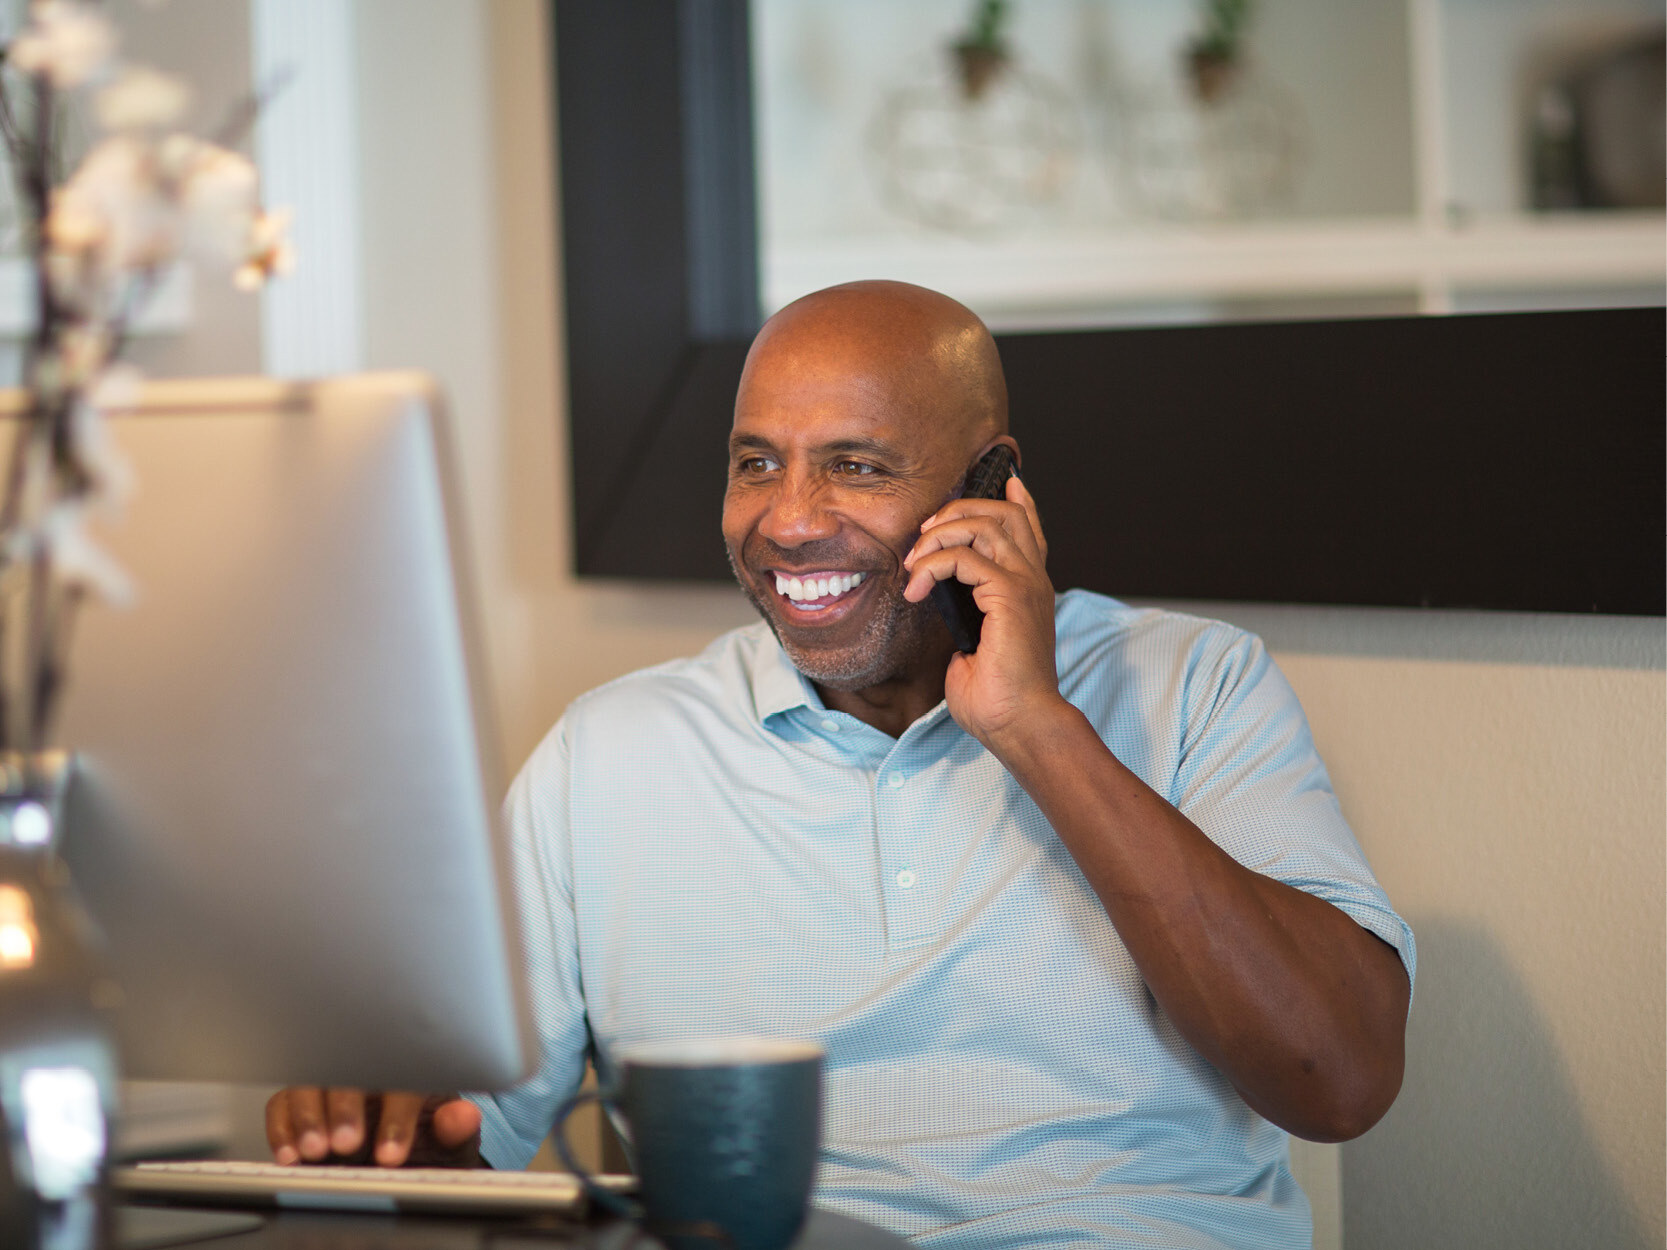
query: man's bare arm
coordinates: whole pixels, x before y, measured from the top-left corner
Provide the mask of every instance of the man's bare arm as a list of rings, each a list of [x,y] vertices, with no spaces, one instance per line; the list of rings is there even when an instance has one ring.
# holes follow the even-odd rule
[[[1397,952],[1334,905],[1243,867],[1116,759],[1078,710],[1061,700],[1057,707],[1038,711],[992,748],[1042,810],[1092,885],[1158,1003],[1192,1045],[1229,1078],[1253,1110],[1298,1136],[1321,1141],[1350,1140],[1375,1124],[1394,1101],[1402,1080],[1409,982]]]

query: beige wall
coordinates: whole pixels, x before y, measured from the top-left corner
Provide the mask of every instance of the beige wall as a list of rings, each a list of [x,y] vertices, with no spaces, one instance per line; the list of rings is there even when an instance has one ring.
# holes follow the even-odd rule
[[[1663,1241],[1663,955],[1664,693],[1661,622],[1538,616],[1216,607],[1266,636],[1302,699],[1344,807],[1385,886],[1416,930],[1420,961],[1403,1094],[1382,1125],[1343,1151],[1344,1240],[1347,1247],[1659,1247]]]
[[[1402,1098],[1385,1123],[1344,1155],[1345,1227],[1349,1246],[1661,1246],[1663,1242],[1663,686],[1660,668],[1539,665],[1503,661],[1294,655],[1282,658],[1310,712],[1346,808],[1386,885],[1417,931],[1422,969],[1411,1023],[1408,1077]]]
[[[1305,702],[1344,804],[1391,894],[1419,931],[1421,972],[1411,1025],[1408,1079],[1400,1102],[1379,1129],[1344,1150],[1345,1223],[1349,1247],[1661,1246],[1663,1239],[1663,1000],[1664,684],[1661,622],[1237,606],[1214,609],[1265,634]],[[369,363],[429,367],[448,385],[458,419],[490,633],[502,736],[508,758],[519,760],[573,695],[627,669],[690,651],[750,614],[735,591],[579,583],[566,572],[568,504],[543,2],[535,0],[364,0],[359,2]]]
[[[110,13],[121,29],[123,55],[141,64],[185,77],[192,87],[193,101],[184,123],[198,134],[217,134],[250,93],[252,85],[248,5],[241,0],[175,0],[163,6],[139,0],[115,0]],[[192,282],[193,316],[189,333],[137,337],[130,356],[151,377],[179,377],[260,372],[260,298],[234,287],[229,269],[218,272],[199,268]]]
[[[518,765],[574,696],[625,671],[698,649],[720,631],[750,618],[739,591],[580,583],[568,573],[568,466],[562,407],[563,377],[543,8],[532,0],[358,0],[368,366],[427,368],[442,377],[452,398],[472,505],[471,520],[492,642],[504,755]]]

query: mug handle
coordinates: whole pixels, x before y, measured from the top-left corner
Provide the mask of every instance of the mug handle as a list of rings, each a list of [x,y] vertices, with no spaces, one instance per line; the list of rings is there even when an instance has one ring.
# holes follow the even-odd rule
[[[581,1105],[593,1101],[608,1105],[615,1099],[611,1090],[595,1089],[579,1091],[565,1101],[558,1110],[555,1119],[554,1144],[563,1163],[580,1183],[591,1202],[612,1214],[637,1222],[644,1220],[644,1210],[631,1200],[604,1187],[574,1159],[565,1135],[565,1123]]]

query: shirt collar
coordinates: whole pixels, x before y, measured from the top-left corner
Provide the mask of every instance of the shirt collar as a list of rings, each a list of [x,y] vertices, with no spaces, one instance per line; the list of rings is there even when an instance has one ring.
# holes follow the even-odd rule
[[[765,626],[750,661],[750,675],[756,716],[762,725],[772,716],[801,707],[821,711],[826,709],[814,686],[792,664],[774,634]]]
[[[794,667],[773,632],[765,625],[750,658],[750,674],[755,714],[759,723],[768,728],[770,718],[802,707],[817,712],[826,712],[826,706],[810,680]],[[923,727],[948,716],[946,704],[941,700],[934,708],[915,723]]]

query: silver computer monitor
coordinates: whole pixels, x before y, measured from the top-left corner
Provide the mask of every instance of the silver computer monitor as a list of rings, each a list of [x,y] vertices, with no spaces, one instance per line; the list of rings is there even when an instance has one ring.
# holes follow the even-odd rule
[[[526,1074],[534,1057],[505,846],[496,823],[498,772],[483,695],[484,671],[468,591],[457,484],[435,388],[418,374],[383,374],[298,384],[259,379],[149,383],[140,404],[110,423],[139,481],[124,518],[99,532],[138,588],[132,607],[85,606],[72,644],[58,741],[77,753],[62,839],[74,882],[106,939],[109,965],[126,998],[117,1018],[124,1076],[410,1088],[501,1088]]]

